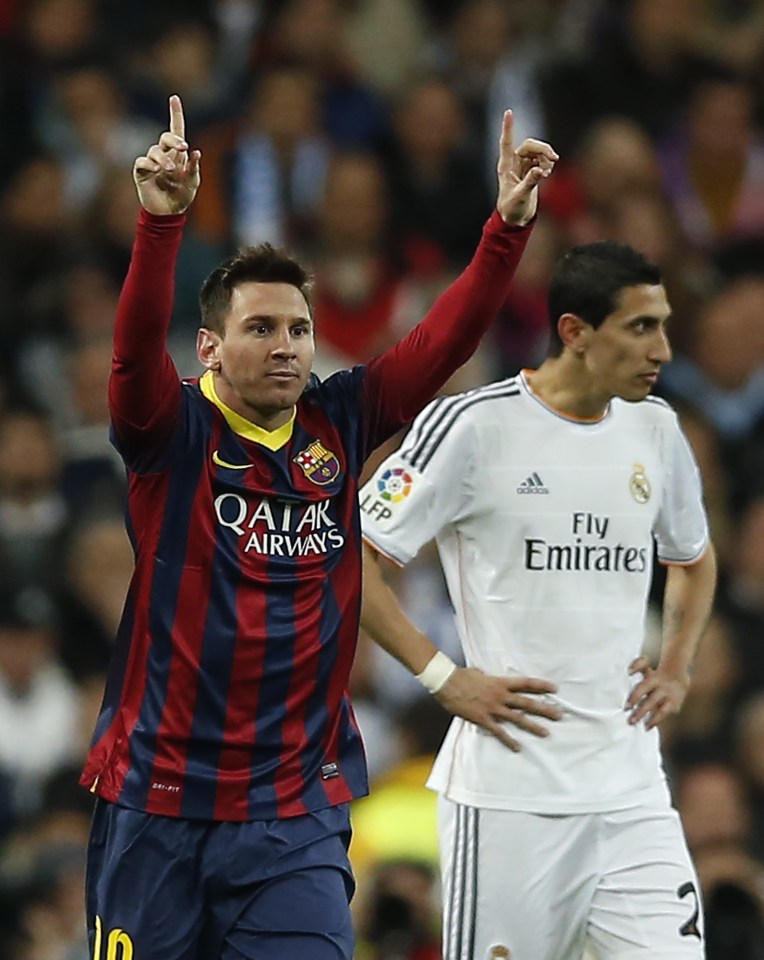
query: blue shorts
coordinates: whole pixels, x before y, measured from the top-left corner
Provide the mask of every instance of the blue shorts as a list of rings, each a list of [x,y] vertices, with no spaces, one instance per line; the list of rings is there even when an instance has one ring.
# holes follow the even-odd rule
[[[87,910],[90,956],[95,960],[293,960],[302,956],[314,960],[351,960],[354,946],[349,904],[355,887],[347,854],[350,835],[348,804],[284,820],[233,823],[184,820],[145,813],[97,800],[88,854]]]

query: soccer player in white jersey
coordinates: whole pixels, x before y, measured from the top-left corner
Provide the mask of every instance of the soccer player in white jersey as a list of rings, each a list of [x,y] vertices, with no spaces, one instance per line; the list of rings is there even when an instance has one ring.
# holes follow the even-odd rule
[[[627,246],[606,242],[574,248],[558,264],[549,290],[552,347],[540,369],[457,396],[437,399],[417,418],[398,452],[386,460],[361,492],[366,554],[363,625],[375,640],[407,666],[455,717],[428,782],[438,792],[444,900],[444,957],[448,960],[580,960],[587,938],[603,960],[700,960],[704,954],[699,888],[677,813],[671,804],[661,764],[658,725],[681,707],[689,686],[691,664],[712,603],[716,571],[697,467],[672,408],[649,395],[661,367],[671,356],[666,329],[670,308],[658,270]],[[458,668],[407,620],[379,570],[378,554],[404,565],[433,537],[437,543],[468,667]],[[667,570],[660,660],[654,665],[641,655],[654,552]]]

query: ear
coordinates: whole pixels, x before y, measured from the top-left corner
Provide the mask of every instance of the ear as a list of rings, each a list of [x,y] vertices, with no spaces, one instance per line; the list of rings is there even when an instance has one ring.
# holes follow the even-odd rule
[[[196,346],[197,356],[200,362],[206,369],[216,371],[220,370],[221,364],[219,353],[221,338],[218,333],[203,327],[198,330]]]
[[[577,315],[572,313],[565,313],[559,317],[557,328],[559,335],[565,349],[579,357],[584,355],[593,327]]]

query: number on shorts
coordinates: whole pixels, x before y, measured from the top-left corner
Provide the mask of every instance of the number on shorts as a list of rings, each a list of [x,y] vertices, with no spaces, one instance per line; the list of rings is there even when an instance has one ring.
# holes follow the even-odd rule
[[[123,930],[119,928],[110,930],[107,939],[105,960],[133,960],[133,943],[129,935]],[[101,917],[95,916],[95,930],[93,960],[102,960],[102,947],[103,935]]]
[[[698,894],[694,882],[688,880],[678,888],[677,894],[681,900],[691,894],[694,900],[694,910],[691,916],[685,923],[680,926],[679,931],[681,936],[694,936],[701,940],[701,934],[698,926],[698,922],[700,906]]]

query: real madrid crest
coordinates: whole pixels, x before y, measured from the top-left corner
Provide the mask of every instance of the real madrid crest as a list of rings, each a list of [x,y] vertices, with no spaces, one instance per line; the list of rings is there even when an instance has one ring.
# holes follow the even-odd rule
[[[340,471],[340,465],[337,456],[332,452],[325,448],[319,440],[315,440],[305,449],[299,452],[293,459],[302,469],[306,477],[312,482],[318,485],[325,485],[336,479]]]
[[[509,949],[502,945],[495,945],[490,948],[489,960],[510,960],[511,955]]]
[[[645,472],[645,468],[640,464],[634,464],[633,471],[630,480],[630,490],[632,495],[637,502],[641,504],[647,503],[651,495],[651,484]]]

